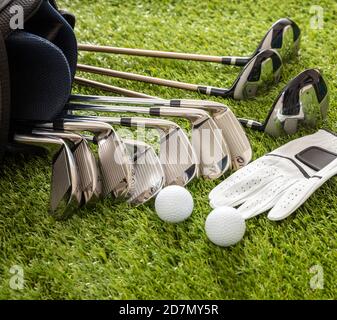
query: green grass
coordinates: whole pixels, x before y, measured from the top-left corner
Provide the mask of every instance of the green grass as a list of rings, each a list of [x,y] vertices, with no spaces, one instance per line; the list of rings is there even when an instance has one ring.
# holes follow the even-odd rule
[[[191,218],[180,225],[167,225],[158,219],[151,204],[133,208],[124,203],[114,204],[110,199],[100,203],[93,209],[83,209],[73,218],[64,222],[55,222],[47,213],[49,193],[50,165],[48,158],[20,157],[7,159],[1,170],[0,195],[0,298],[9,299],[331,299],[336,297],[337,283],[337,244],[336,240],[337,218],[336,180],[331,180],[315,193],[309,201],[291,217],[280,223],[270,222],[264,214],[248,221],[245,239],[234,247],[224,249],[214,246],[207,240],[204,230],[204,221],[210,210],[206,196],[219,181],[196,180],[188,186],[195,199],[195,209]],[[244,1],[113,1],[64,0],[59,3],[77,15],[77,36],[83,42],[120,46],[222,55],[227,54],[246,55],[254,51],[258,42],[272,23],[281,17],[288,16],[294,19],[303,30],[300,59],[285,66],[282,81],[266,95],[246,102],[225,101],[237,115],[263,119],[277,94],[290,79],[306,68],[317,67],[323,70],[331,91],[331,106],[328,127],[337,131],[336,93],[337,77],[335,38],[337,4],[332,0],[319,1],[324,10],[324,29],[316,30],[310,28],[310,8],[312,1],[278,1],[274,0]],[[124,56],[82,54],[80,61],[126,71],[130,71],[188,82],[211,84],[222,87],[230,85],[238,73],[238,68],[192,62],[135,58]],[[133,82],[95,77],[97,79],[153,95],[169,98],[202,98],[196,94]],[[290,137],[275,139],[260,133],[248,131],[256,158],[291,139]],[[24,289],[19,291],[12,290],[9,285],[11,275],[9,269],[14,265],[22,266],[25,273]],[[309,283],[313,274],[308,271],[314,265],[321,265],[324,271],[324,290],[311,290]],[[81,89],[82,93],[99,91]],[[299,136],[310,131],[300,131]]]

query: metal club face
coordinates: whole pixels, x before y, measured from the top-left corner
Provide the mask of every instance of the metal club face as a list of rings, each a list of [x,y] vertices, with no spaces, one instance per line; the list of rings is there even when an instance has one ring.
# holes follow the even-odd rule
[[[125,118],[94,116],[72,115],[70,119],[75,119],[81,121],[98,121],[121,126],[154,129],[158,131],[160,137],[159,158],[165,174],[165,185],[179,185],[184,186],[190,182],[198,173],[198,166],[199,160],[196,155],[192,146],[192,145],[184,131],[175,123],[171,121],[163,119],[145,118],[140,117],[132,118]]]
[[[164,106],[174,107],[191,108],[206,110],[212,117],[217,126],[221,129],[224,137],[228,145],[232,160],[232,165],[234,169],[238,169],[250,162],[252,157],[252,151],[251,146],[244,129],[232,111],[226,106],[218,102],[202,100],[189,100],[185,99],[181,100],[166,100],[158,98],[130,98],[120,97],[98,96],[89,96],[77,95],[71,97],[70,100],[75,102],[90,103],[99,103],[104,105],[123,104],[143,106],[155,106],[159,107]]]
[[[298,53],[300,45],[300,37],[301,33],[300,29],[296,23],[288,18],[283,18],[274,23],[265,36],[259,45],[257,50],[255,54],[261,50],[270,49],[275,49],[280,55],[284,63],[299,54]]]
[[[105,196],[111,193],[114,198],[121,198],[128,197],[129,191],[133,188],[132,184],[134,180],[133,173],[133,167],[131,162],[125,145],[110,125],[111,130],[107,133],[96,136],[96,143],[98,146],[98,151],[99,163],[101,171],[103,184],[103,189],[102,194]]]
[[[60,151],[60,152],[54,156],[53,163],[52,177],[51,190],[51,213],[57,218],[62,219],[68,217],[68,210],[73,211],[72,207],[74,206],[76,209],[80,204],[81,199],[80,184],[76,169],[76,164],[69,148],[65,145]]]
[[[224,138],[227,144],[231,158],[232,167],[236,170],[246,165],[251,161],[252,155],[252,149],[244,129],[230,108],[223,104],[211,101],[195,100],[172,100],[168,102],[170,106],[189,108],[187,107],[205,110],[211,115],[216,125],[221,131]],[[156,105],[160,105],[160,100],[158,100]]]
[[[80,144],[75,145],[73,151],[75,159],[79,169],[79,174],[81,178],[81,188],[83,195],[83,200],[84,204],[95,203],[101,198],[102,192],[102,186],[101,175],[98,168],[95,156],[94,156],[89,147],[87,142],[84,138]]]
[[[163,130],[165,132],[161,135],[160,144],[160,159],[166,178],[166,185],[175,185],[186,186],[198,173],[198,159],[192,146],[183,130],[179,126],[171,124],[171,128]]]
[[[217,126],[221,130],[224,137],[228,146],[231,158],[232,168],[235,170],[239,169],[247,165],[251,161],[253,153],[251,145],[245,131],[240,123],[230,108],[226,108],[219,114],[214,116],[213,119]]]
[[[223,138],[221,130],[216,125],[212,118],[211,119],[208,114],[207,117],[202,118],[192,123],[192,144],[196,154],[200,161],[200,173],[204,178],[211,179],[219,178],[223,173],[229,169],[231,165],[230,158],[230,154],[226,142]]]
[[[139,141],[123,139],[124,142],[128,150],[133,161],[134,171],[134,188],[130,192],[130,196],[127,201],[131,204],[135,205],[139,205],[144,203],[155,197],[165,184],[165,174],[161,165],[160,161],[153,148],[145,143]]]
[[[78,173],[80,182],[80,186],[82,194],[82,204],[86,205],[89,203],[94,203],[98,201],[101,195],[102,191],[102,185],[100,175],[95,158],[89,147],[87,142],[85,138],[78,134],[71,132],[43,129],[45,130],[38,129],[34,129],[32,133],[39,135],[55,137],[61,138],[67,142],[75,159],[76,164],[78,168]]]
[[[314,69],[310,69],[301,73],[288,84],[275,101],[265,123],[265,132],[273,136],[279,136],[283,134],[294,134],[298,129],[298,125],[301,124],[305,126],[316,126],[318,122],[326,119],[329,105],[329,98],[328,89],[325,81],[320,72]]]
[[[282,60],[279,54],[274,50],[263,50],[256,55],[249,61],[240,74],[231,90],[233,91],[233,98],[237,100],[242,100],[249,99],[255,97],[258,93],[266,91],[271,85],[277,83],[280,79],[282,68]]]
[[[81,204],[81,196],[80,183],[76,163],[71,151],[65,141],[59,138],[46,136],[47,137],[36,135],[26,135],[16,134],[14,138],[14,142],[25,144],[38,146],[49,150],[53,154],[52,167],[51,192],[50,197],[50,213],[57,219],[64,219],[69,217]]]
[[[205,110],[190,108],[155,107],[146,107],[128,106],[124,105],[120,106],[110,106],[78,104],[68,104],[67,106],[68,110],[72,110],[104,112],[125,113],[148,114],[157,117],[171,117],[186,118],[191,122],[192,128],[192,145],[198,160],[201,175],[209,179],[214,179],[220,177],[223,173],[229,169],[231,164],[230,159],[230,153],[226,142],[221,131],[210,116]]]
[[[94,139],[92,140],[97,146],[98,159],[102,180],[102,197],[112,194],[113,198],[122,198],[127,196],[128,192],[132,187],[132,168],[126,147],[114,130],[109,124],[97,121],[78,121],[75,119],[59,119],[52,124],[48,124],[40,125],[40,127],[51,129],[71,131],[79,133],[85,131],[94,133]]]

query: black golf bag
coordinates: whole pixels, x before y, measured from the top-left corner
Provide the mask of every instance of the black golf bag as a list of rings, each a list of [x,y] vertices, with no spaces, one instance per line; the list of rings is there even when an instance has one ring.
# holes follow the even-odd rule
[[[61,114],[71,92],[72,82],[75,75],[77,62],[77,43],[73,28],[75,24],[74,16],[66,12],[59,10],[54,0],[0,0],[0,159],[11,144],[11,140],[14,130],[20,129],[20,123],[31,121],[51,121]],[[13,28],[13,20],[21,18],[19,14],[23,14],[23,28]]]

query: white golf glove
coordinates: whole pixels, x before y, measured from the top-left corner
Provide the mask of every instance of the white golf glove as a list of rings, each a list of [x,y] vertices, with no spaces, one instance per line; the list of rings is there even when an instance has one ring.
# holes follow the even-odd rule
[[[271,220],[281,220],[287,217],[301,205],[325,182],[333,176],[337,174],[337,135],[324,130],[320,130],[314,134],[303,137],[292,141],[253,162],[235,173],[211,191],[209,196],[211,205],[214,208],[222,206],[231,206],[236,207],[241,205],[238,209],[239,213],[246,219],[253,217],[271,209],[267,217]]]

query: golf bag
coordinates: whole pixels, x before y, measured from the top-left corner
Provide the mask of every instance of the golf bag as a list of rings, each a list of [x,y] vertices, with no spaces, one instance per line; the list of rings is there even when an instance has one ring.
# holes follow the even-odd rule
[[[20,130],[20,123],[31,121],[52,121],[63,112],[64,106],[68,100],[71,92],[72,82],[75,75],[77,62],[77,43],[73,28],[75,24],[74,16],[64,11],[59,10],[54,0],[0,0],[0,159],[11,144],[11,137],[14,130]],[[15,12],[18,16],[23,13],[23,28],[13,28],[12,20]]]

